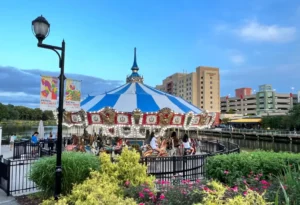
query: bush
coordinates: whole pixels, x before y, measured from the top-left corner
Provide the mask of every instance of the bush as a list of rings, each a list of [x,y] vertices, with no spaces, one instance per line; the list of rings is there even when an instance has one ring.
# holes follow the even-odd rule
[[[251,190],[247,190],[247,192],[242,195],[243,194],[237,193],[233,194],[231,190],[230,192],[227,187],[223,186],[220,182],[213,181],[207,184],[210,188],[206,188],[205,195],[203,200],[201,204],[194,204],[197,205],[224,205],[222,204],[231,205],[254,205],[252,204],[261,205],[265,205],[272,204],[265,201],[263,197],[263,193],[261,196],[260,194],[256,192]]]
[[[143,165],[144,164],[139,163],[140,159],[140,156],[134,149],[131,151],[126,148],[124,148],[121,155],[117,158],[116,163],[112,163],[108,154],[104,153],[103,152],[100,156],[101,166],[100,173],[105,173],[111,176],[111,179],[121,186],[123,186],[127,182],[134,186],[142,185],[143,184],[147,184],[152,187],[154,186],[154,182],[155,178],[151,176],[148,176],[147,171],[147,166]]]
[[[229,185],[233,185],[233,184],[237,178],[241,178],[248,175],[249,173],[258,174],[262,174],[268,178],[268,176],[281,174],[284,170],[287,165],[295,165],[300,163],[300,154],[296,154],[283,152],[277,153],[273,152],[259,151],[255,151],[255,152],[225,155],[220,155],[208,158],[206,168],[207,177],[215,179],[220,181]]]
[[[71,192],[73,184],[82,183],[89,175],[91,170],[99,170],[99,161],[97,157],[87,153],[73,152],[63,152],[62,155],[62,194],[68,194]],[[50,196],[54,194],[56,160],[56,156],[42,158],[36,162],[34,164],[29,174],[29,179],[36,183],[38,189],[42,190],[46,196]]]

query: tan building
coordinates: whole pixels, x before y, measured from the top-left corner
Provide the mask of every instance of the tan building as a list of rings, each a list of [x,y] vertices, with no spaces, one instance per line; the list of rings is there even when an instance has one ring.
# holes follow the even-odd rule
[[[196,72],[188,73],[176,73],[170,76],[163,80],[163,85],[157,85],[156,88],[162,91],[181,97],[186,100],[200,108],[214,112],[220,112],[220,82],[219,69],[211,67],[203,67],[201,66],[196,68]]]

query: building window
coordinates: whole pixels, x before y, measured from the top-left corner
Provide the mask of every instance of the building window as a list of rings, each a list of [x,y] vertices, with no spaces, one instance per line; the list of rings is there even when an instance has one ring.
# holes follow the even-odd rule
[[[213,106],[209,107],[212,109],[213,109]]]
[[[203,106],[200,107],[203,109]]]
[[[203,76],[200,78],[203,79]]]
[[[201,81],[201,84],[203,84],[203,81]]]
[[[213,104],[212,100],[210,103],[211,104]]]
[[[212,95],[211,97],[210,95],[210,99],[213,99]]]
[[[212,79],[212,77],[209,78]]]
[[[203,99],[203,96],[201,96],[201,99]]]
[[[201,104],[203,104],[203,101],[201,101]]]
[[[203,86],[201,86],[201,89],[203,89]]]
[[[203,94],[203,92],[200,93]]]
[[[212,90],[210,93],[211,94],[213,94]]]
[[[212,80],[211,82],[210,80],[210,84],[213,84]]]
[[[212,86],[210,86],[210,89],[212,89]]]

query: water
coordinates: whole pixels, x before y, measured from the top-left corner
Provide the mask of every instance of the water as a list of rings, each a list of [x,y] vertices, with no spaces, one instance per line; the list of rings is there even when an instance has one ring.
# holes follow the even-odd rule
[[[300,146],[299,144],[295,144],[280,142],[263,141],[253,140],[229,138],[224,138],[213,136],[207,136],[203,135],[202,138],[205,138],[209,140],[216,140],[221,139],[225,141],[230,140],[228,141],[239,145],[242,151],[243,150],[248,151],[252,151],[256,149],[259,149],[268,151],[272,150],[276,152],[284,151],[289,152],[299,153],[300,151]]]

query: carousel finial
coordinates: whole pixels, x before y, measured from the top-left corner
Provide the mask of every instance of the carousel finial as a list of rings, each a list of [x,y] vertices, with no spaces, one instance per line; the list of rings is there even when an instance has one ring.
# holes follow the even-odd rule
[[[131,70],[136,72],[140,69],[139,68],[137,64],[136,53],[136,46],[134,49],[134,60],[133,65],[131,69]]]

